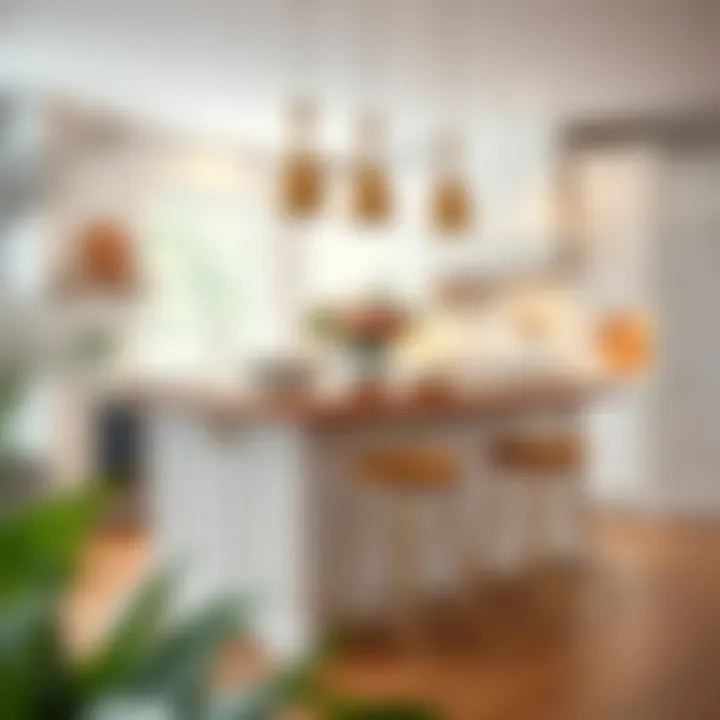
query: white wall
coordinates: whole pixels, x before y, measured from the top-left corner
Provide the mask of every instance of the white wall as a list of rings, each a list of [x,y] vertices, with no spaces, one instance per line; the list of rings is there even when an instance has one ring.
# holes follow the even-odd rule
[[[274,136],[277,112],[291,93],[310,92],[330,111],[356,108],[377,95],[393,114],[424,123],[453,115],[469,126],[485,113],[508,109],[565,115],[628,112],[677,106],[702,106],[720,99],[720,81],[715,70],[720,62],[720,4],[706,0],[625,0],[614,2],[583,2],[568,0],[496,0],[306,0],[300,4],[281,0],[208,0],[204,2],[127,0],[121,4],[86,0],[11,0],[15,10],[0,27],[0,78],[22,76],[163,117],[171,123],[180,118],[256,138]]]
[[[668,156],[663,201],[667,223],[660,237],[661,259],[659,306],[662,321],[660,379],[656,408],[657,420],[658,490],[660,506],[673,512],[720,513],[720,423],[718,419],[720,404],[720,325],[717,316],[720,305],[720,170],[720,146],[710,143],[676,151]]]
[[[720,428],[717,417],[720,400],[720,326],[715,318],[720,302],[720,213],[716,199],[720,193],[720,150],[711,144],[688,147],[638,146],[594,153],[584,161],[583,180],[590,262],[585,289],[589,299],[599,309],[619,303],[647,307],[657,330],[656,360],[650,374],[609,398],[589,419],[596,457],[592,469],[593,491],[599,499],[636,508],[673,513],[720,513]]]

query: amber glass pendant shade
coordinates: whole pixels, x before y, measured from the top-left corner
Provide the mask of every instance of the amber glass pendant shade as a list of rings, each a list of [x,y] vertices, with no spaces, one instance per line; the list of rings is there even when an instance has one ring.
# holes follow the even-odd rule
[[[434,189],[432,205],[432,221],[433,229],[442,233],[453,234],[467,231],[471,228],[473,221],[473,213],[472,202],[469,188],[466,182],[460,177],[446,177],[438,180]]]
[[[455,235],[471,231],[477,219],[477,210],[472,195],[469,181],[462,169],[462,143],[457,135],[448,133],[440,138],[436,151],[436,177],[432,186],[429,212],[432,230],[445,235]]]
[[[321,211],[325,196],[325,180],[323,163],[315,148],[316,120],[316,110],[314,104],[307,102],[298,102],[290,109],[290,146],[281,169],[280,180],[280,203],[283,213],[291,218],[304,219],[315,217]]]
[[[640,310],[618,310],[607,315],[600,323],[597,333],[597,350],[603,366],[609,373],[620,376],[630,376],[638,373],[649,366],[652,360],[653,350],[653,335],[649,320]]]
[[[390,194],[389,182],[386,171],[377,165],[369,164],[360,164],[354,169],[353,186],[353,216],[356,221],[363,223],[379,223],[389,220],[392,212]]]
[[[123,292],[131,290],[136,285],[136,267],[134,247],[130,234],[119,220],[101,219],[91,222],[83,228],[79,239],[76,274],[81,289],[111,292]]]
[[[322,183],[321,179],[322,169],[317,158],[297,153],[288,157],[283,176],[282,199],[282,207],[287,216],[297,218],[307,218],[314,217],[320,211],[323,201]]]
[[[353,166],[351,176],[352,189],[351,194],[352,216],[354,220],[362,224],[376,224],[385,222],[391,219],[393,212],[392,194],[389,173],[382,159],[384,135],[384,125],[378,117],[366,116],[361,119],[358,132],[359,148],[358,155]]]

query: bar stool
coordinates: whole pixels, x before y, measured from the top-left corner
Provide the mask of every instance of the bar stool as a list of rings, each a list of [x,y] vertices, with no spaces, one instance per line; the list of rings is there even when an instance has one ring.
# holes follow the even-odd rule
[[[585,465],[585,452],[583,440],[575,433],[570,431],[511,433],[495,438],[490,444],[490,460],[498,478],[503,485],[497,519],[502,524],[499,530],[506,535],[497,539],[505,542],[505,551],[509,541],[517,544],[515,557],[506,558],[523,565],[536,566],[543,561],[573,558],[583,554],[586,548],[587,525],[582,472]],[[514,531],[515,537],[507,537]]]
[[[548,432],[511,433],[497,438],[490,444],[490,458],[499,481],[495,488],[501,491],[496,516],[499,533],[494,540],[504,543],[506,579],[511,582],[505,588],[511,590],[500,611],[500,616],[506,615],[511,623],[502,625],[512,632],[549,634],[554,639],[571,630],[581,615],[583,583],[575,570],[586,567],[576,562],[585,555],[587,528],[582,476],[585,455],[582,439],[572,432]],[[516,553],[506,553],[514,540]]]
[[[393,611],[402,640],[408,644],[417,645],[421,638],[418,617],[419,606],[418,587],[424,579],[421,575],[423,538],[417,523],[418,500],[427,504],[439,521],[438,527],[445,552],[452,555],[453,564],[459,572],[459,594],[466,612],[471,611],[464,586],[469,568],[467,561],[469,556],[462,525],[456,511],[456,499],[455,490],[461,477],[460,464],[454,454],[440,447],[418,446],[388,446],[365,451],[356,459],[355,480],[361,484],[363,493],[370,490],[387,502],[391,546],[387,555],[392,586],[389,590]],[[361,550],[362,542],[357,542],[356,551]]]

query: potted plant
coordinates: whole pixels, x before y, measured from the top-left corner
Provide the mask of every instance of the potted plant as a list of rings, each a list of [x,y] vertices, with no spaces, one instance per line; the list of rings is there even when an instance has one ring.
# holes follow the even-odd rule
[[[243,606],[228,598],[220,598],[189,617],[173,617],[172,604],[175,573],[163,570],[152,574],[142,583],[102,642],[83,657],[74,657],[67,651],[61,618],[62,601],[74,579],[80,550],[105,506],[105,493],[96,487],[88,487],[18,508],[0,522],[0,707],[4,716],[16,720],[258,720],[275,720],[288,708],[304,708],[308,717],[331,720],[430,720],[437,715],[420,707],[396,702],[369,704],[339,696],[323,685],[320,672],[323,652],[280,670],[261,682],[221,693],[211,682],[213,669],[224,648],[244,631],[247,614]]]
[[[349,356],[360,384],[366,386],[376,385],[386,368],[387,357],[390,349],[407,331],[411,322],[411,314],[406,304],[391,297],[379,294],[375,294],[345,302],[329,303],[317,306],[309,313],[309,325],[311,333],[317,338],[341,350]]]

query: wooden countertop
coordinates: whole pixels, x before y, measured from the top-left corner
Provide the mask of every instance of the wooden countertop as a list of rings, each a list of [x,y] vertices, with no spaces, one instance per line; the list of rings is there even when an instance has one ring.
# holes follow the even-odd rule
[[[581,408],[609,392],[615,384],[606,377],[579,378],[569,376],[506,380],[469,390],[438,389],[410,390],[401,393],[379,388],[348,392],[341,396],[330,398],[314,396],[296,397],[250,397],[206,387],[156,387],[141,391],[142,402],[185,410],[190,408],[218,422],[236,423],[274,421],[294,422],[323,430],[346,429],[348,425],[406,422],[430,422],[471,419],[476,416],[492,416],[510,413]]]

